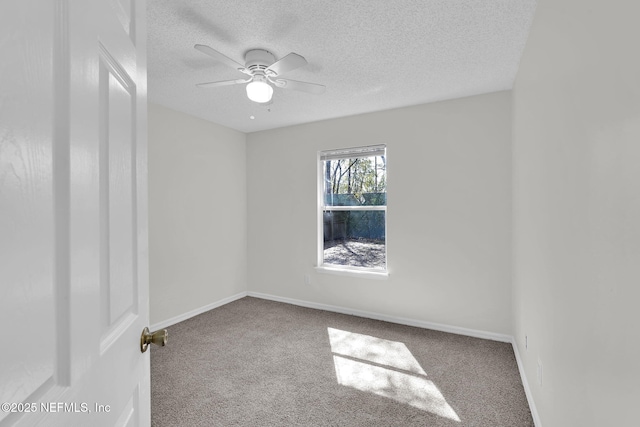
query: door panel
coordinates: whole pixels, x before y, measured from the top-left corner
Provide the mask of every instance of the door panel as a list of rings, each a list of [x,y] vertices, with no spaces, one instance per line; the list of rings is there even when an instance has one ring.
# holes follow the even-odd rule
[[[149,353],[142,354],[139,349],[140,333],[148,323],[148,259],[146,193],[146,74],[144,4],[143,0],[59,0],[48,2],[24,0],[0,5],[0,27],[10,36],[0,38],[0,173],[0,283],[0,323],[8,328],[0,350],[0,403],[8,402],[23,410],[28,403],[33,411],[0,412],[0,426],[51,426],[100,425],[149,426]]]
[[[123,409],[118,419],[114,425],[116,427],[134,427],[139,425],[137,417],[135,416],[139,406],[138,399],[138,390],[136,389],[131,397]]]
[[[12,14],[0,13],[0,25],[3,35],[0,40],[0,163],[0,323],[3,327],[3,341],[0,345],[0,402],[20,402],[44,393],[52,387],[56,373],[55,359],[57,327],[55,315],[56,295],[54,285],[54,239],[52,107],[53,91],[50,81],[52,70],[52,41],[54,8],[48,4],[40,5],[40,13],[36,17],[28,10],[32,1],[16,7]],[[0,411],[0,421],[18,418],[14,414]],[[32,22],[32,28],[26,28],[24,22]],[[42,341],[34,342],[34,337],[40,337]]]
[[[135,121],[135,84],[105,47],[101,46],[99,100],[101,133],[100,138],[100,205],[101,227],[105,228],[101,233],[101,262],[102,268],[101,286],[106,297],[101,301],[107,332],[128,316],[137,314],[135,297],[137,293],[136,284],[136,275],[137,267],[134,263],[136,250],[135,228],[135,204],[133,186],[135,182],[135,135],[133,125]]]
[[[109,0],[116,16],[121,24],[124,31],[131,36],[135,33],[135,15],[132,15],[132,4],[131,0]],[[131,40],[135,42],[134,38]]]

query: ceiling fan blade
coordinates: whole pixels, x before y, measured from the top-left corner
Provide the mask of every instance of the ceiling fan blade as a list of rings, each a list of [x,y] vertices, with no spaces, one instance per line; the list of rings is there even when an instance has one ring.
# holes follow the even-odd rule
[[[223,63],[242,72],[245,72],[245,66],[237,62],[221,53],[206,45],[196,44],[194,48],[210,56],[218,61]]]
[[[209,82],[196,84],[196,86],[206,88],[210,88],[230,85],[246,83],[250,82],[253,79],[238,79],[234,80],[230,80],[213,82]]]
[[[277,76],[306,65],[308,64],[305,58],[297,54],[292,52],[287,55],[268,67],[266,70],[267,75],[272,73]]]
[[[271,80],[276,86],[281,88],[290,89],[316,94],[321,94],[325,92],[326,86],[318,84],[285,79],[275,79]]]

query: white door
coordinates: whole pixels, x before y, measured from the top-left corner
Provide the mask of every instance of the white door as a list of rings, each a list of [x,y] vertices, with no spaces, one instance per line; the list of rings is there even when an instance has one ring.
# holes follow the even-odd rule
[[[146,42],[144,2],[140,0],[12,0],[0,4],[0,329],[0,426],[44,425],[49,426],[140,426],[150,425],[149,380],[149,352],[140,352],[140,334],[148,322],[148,263],[146,163]]]

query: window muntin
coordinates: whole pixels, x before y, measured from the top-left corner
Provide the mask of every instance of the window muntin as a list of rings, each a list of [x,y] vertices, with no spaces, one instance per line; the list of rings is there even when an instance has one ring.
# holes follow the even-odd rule
[[[386,272],[386,208],[387,202],[386,185],[387,181],[386,166],[386,147],[382,145],[321,152],[319,156],[319,240],[319,266],[347,269]]]

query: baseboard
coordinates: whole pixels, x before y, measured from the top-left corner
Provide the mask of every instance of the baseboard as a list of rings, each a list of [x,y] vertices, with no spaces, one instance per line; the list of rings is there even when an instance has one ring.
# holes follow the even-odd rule
[[[256,292],[248,291],[247,296],[291,304],[309,308],[317,309],[351,315],[394,323],[434,330],[468,336],[502,342],[512,343],[512,337],[508,335],[458,327],[435,323],[412,319],[387,315],[343,307],[324,304],[294,299]]]
[[[527,378],[525,374],[524,365],[521,358],[516,341],[513,336],[511,341],[517,363],[519,371],[525,392],[526,396],[530,409],[534,423],[535,427],[542,427],[542,426],[533,397]]]
[[[229,297],[228,297],[206,305],[188,312],[154,324],[149,327],[152,330],[162,329],[183,321],[213,309],[224,305],[247,296],[247,292],[242,292]]]

